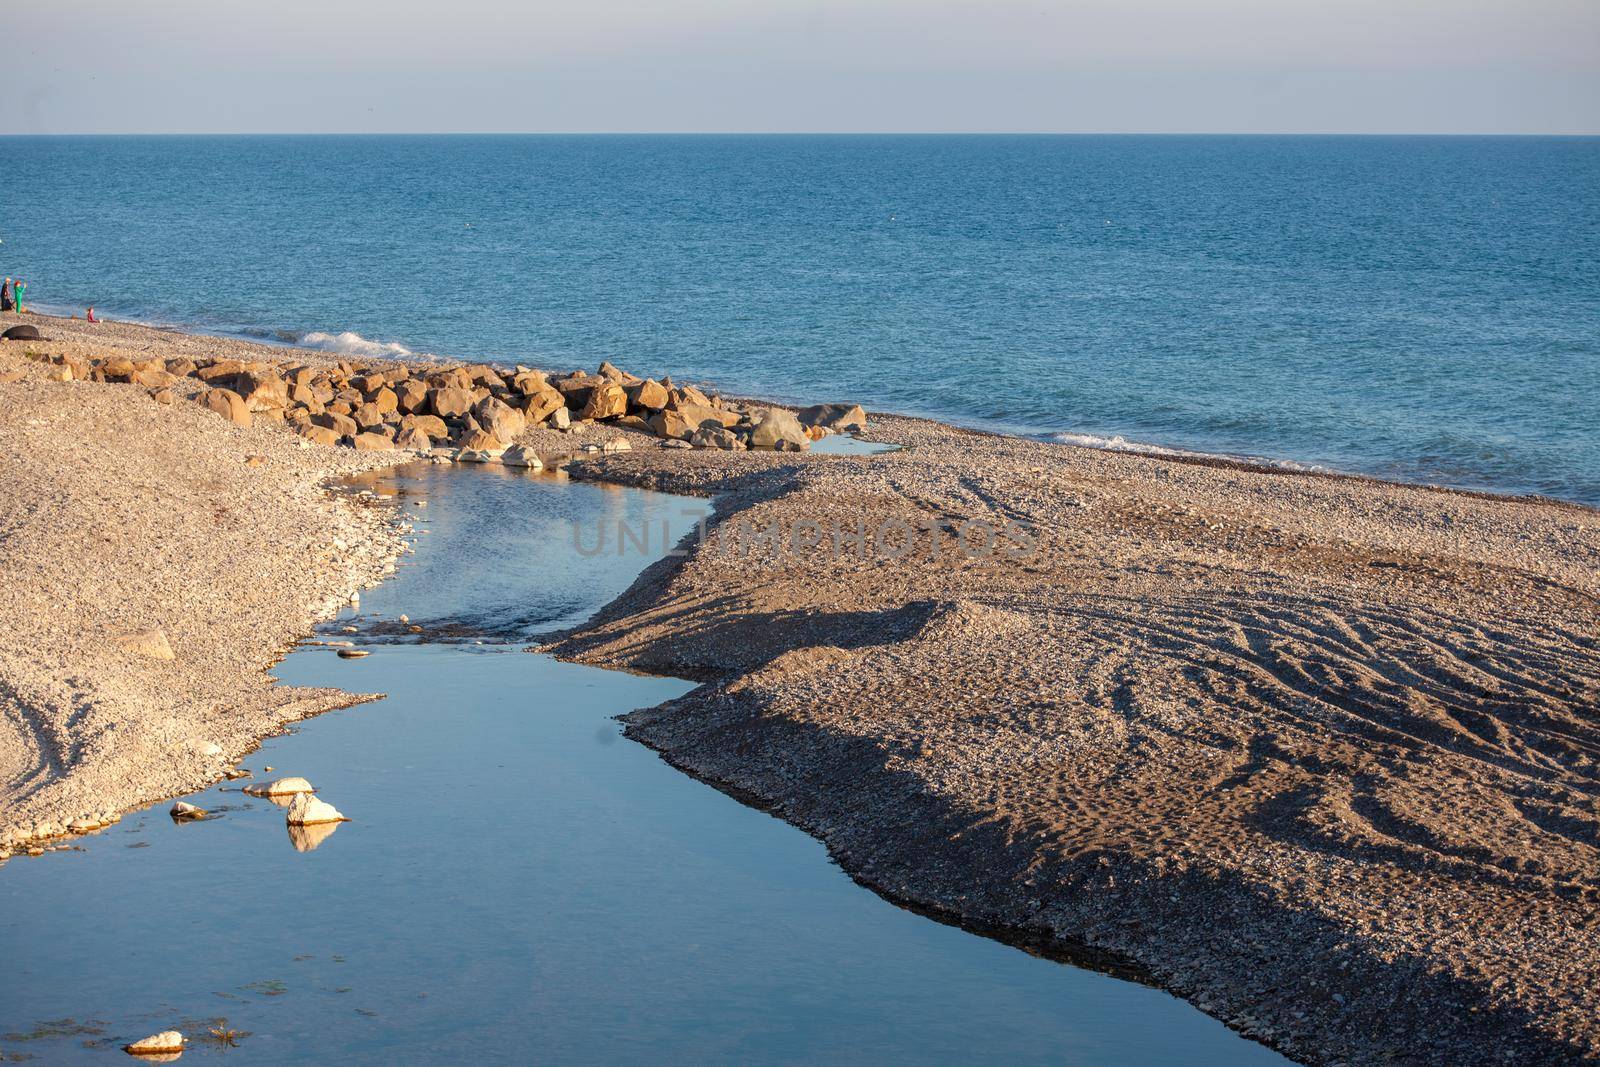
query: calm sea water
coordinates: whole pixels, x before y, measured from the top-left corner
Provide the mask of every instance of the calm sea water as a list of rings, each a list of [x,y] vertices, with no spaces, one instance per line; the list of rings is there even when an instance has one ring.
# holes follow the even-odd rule
[[[616,1064],[1005,1063],[1267,1067],[1288,1062],[1164,992],[1036,957],[897,908],[851,882],[812,838],[685,775],[622,736],[613,715],[681,695],[693,684],[562,663],[521,650],[532,634],[585,615],[616,595],[708,508],[705,502],[478,468],[428,469],[391,478],[429,532],[394,580],[363,598],[360,639],[404,611],[429,629],[420,643],[375,640],[368,658],[349,662],[315,647],[293,653],[275,672],[289,682],[391,693],[385,700],[322,716],[263,746],[247,766],[306,776],[353,821],[296,838],[286,833],[283,811],[228,784],[189,798],[221,816],[175,825],[160,805],[79,842],[82,851],[11,860],[0,869],[0,1060],[28,1056],[41,1065],[125,1062],[116,1046],[172,1026],[196,1042],[182,1061],[245,1064],[573,1063]],[[579,555],[571,523],[592,548],[598,526],[622,523],[647,540],[645,553]],[[234,1049],[206,1042],[213,1025],[249,1032]]]
[[[27,277],[38,305],[270,336],[312,337],[331,346],[378,342],[456,355],[575,366],[610,358],[641,372],[715,380],[726,388],[804,400],[847,399],[1017,432],[1145,443],[1293,461],[1383,476],[1600,501],[1600,139],[1176,137],[316,137],[0,139],[0,264]]]

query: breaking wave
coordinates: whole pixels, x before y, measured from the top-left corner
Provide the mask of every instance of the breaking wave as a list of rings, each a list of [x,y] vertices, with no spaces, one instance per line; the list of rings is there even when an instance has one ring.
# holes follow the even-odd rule
[[[346,331],[335,334],[314,330],[299,337],[297,342],[300,346],[348,355],[371,358],[384,357],[397,358],[412,355],[411,350],[395,342],[383,342],[370,340],[353,331]]]
[[[1122,435],[1105,436],[1073,432],[1057,432],[1049,435],[1049,439],[1055,442],[1110,451],[1183,458],[1224,459],[1296,471],[1328,471],[1327,467],[1316,464],[1308,464],[1285,459],[1271,459],[1254,456],[1195,451],[1127,440]]]

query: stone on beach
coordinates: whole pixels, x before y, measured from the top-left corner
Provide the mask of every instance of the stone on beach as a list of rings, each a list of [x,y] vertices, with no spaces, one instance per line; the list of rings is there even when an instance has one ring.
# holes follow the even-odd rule
[[[152,1035],[123,1046],[125,1052],[137,1056],[147,1056],[180,1053],[185,1049],[185,1040],[181,1031],[169,1030]]]
[[[378,433],[364,432],[356,435],[352,440],[353,447],[359,451],[386,451],[393,450],[396,442]]]
[[[347,821],[343,815],[330,804],[308,793],[297,794],[287,810],[286,823],[293,825],[306,825],[332,823]]]
[[[352,659],[355,658],[364,658],[370,654],[367,650],[355,648],[342,648],[338,650],[337,655],[342,658]]]
[[[243,427],[251,427],[253,419],[242,398],[230,389],[222,388],[213,388],[199,394],[199,402],[204,406],[228,419],[236,425]]]
[[[177,801],[169,811],[169,816],[175,820],[195,820],[204,818],[208,813],[205,809],[186,802]]]
[[[867,414],[859,405],[838,403],[814,405],[800,410],[797,414],[798,421],[805,427],[819,427],[835,432],[855,432],[864,431],[867,427]]]
[[[508,448],[501,456],[501,462],[507,466],[520,467],[536,471],[542,469],[544,465],[541,459],[534,449],[526,445],[516,444]]]
[[[125,650],[149,658],[164,660],[174,660],[175,656],[164,630],[158,627],[148,629],[123,633],[116,637],[116,643]]]
[[[464,417],[471,410],[474,400],[472,392],[466,389],[452,387],[435,389],[430,393],[429,402],[433,414],[445,419]]]
[[[266,783],[261,783],[245,787],[242,791],[248,795],[262,797],[283,796],[312,793],[316,791],[309,781],[302,777],[286,777]]]
[[[607,382],[593,388],[578,415],[579,419],[593,419],[597,420],[617,417],[626,414],[628,405],[628,396],[623,386],[614,382]]]
[[[771,408],[755,424],[747,445],[753,449],[780,450],[790,451],[807,449],[811,445],[804,428],[794,414],[780,408]]]

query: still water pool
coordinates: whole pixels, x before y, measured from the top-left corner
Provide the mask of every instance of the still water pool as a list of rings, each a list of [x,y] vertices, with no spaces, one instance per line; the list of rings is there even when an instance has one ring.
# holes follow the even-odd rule
[[[125,1062],[120,1044],[174,1026],[194,1043],[182,1060],[240,1063],[870,1063],[1261,1064],[1284,1061],[1164,992],[1034,956],[900,909],[853,883],[809,836],[673,770],[650,751],[623,738],[613,716],[685,693],[692,683],[575,666],[523,651],[534,634],[582,617],[613,597],[706,511],[705,502],[491,471],[427,468],[386,478],[379,491],[398,494],[426,535],[394,581],[367,594],[356,622],[372,655],[352,661],[310,645],[288,656],[276,673],[287,682],[389,693],[385,699],[322,716],[266,743],[244,763],[262,776],[303,775],[352,820],[329,831],[290,836],[280,809],[227,783],[186,798],[221,815],[200,823],[174,824],[163,803],[79,842],[82,848],[0,867],[0,1055],[53,1064]],[[599,524],[653,528],[647,553],[580,555]],[[424,627],[423,635],[383,636],[399,612]],[[237,1032],[234,1046],[208,1038],[213,1026]]]

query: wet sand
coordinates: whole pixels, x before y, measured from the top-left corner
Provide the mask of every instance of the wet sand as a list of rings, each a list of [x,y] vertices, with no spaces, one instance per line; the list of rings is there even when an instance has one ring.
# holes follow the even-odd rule
[[[853,876],[895,898],[965,922],[1117,954],[1231,1025],[1311,1063],[1579,1062],[1600,1055],[1600,859],[1595,796],[1600,787],[1599,513],[1557,502],[1497,498],[1372,481],[1111,453],[968,432],[929,422],[875,417],[871,437],[905,447],[872,458],[667,450],[636,434],[635,452],[574,463],[573,476],[717,497],[709,540],[655,567],[591,623],[554,647],[566,658],[704,681],[684,698],[633,714],[628,732],[679,766],[811,830]],[[238,537],[212,556],[198,534],[188,549],[218,568],[243,553],[239,571],[168,566],[166,584],[132,583],[120,567],[77,576],[91,594],[105,583],[148,612],[220,584],[259,593],[212,609],[204,627],[253,628],[227,663],[265,700],[264,665],[308,613],[299,599],[246,579],[269,559],[299,575],[321,520],[310,508],[287,517],[302,542]],[[126,406],[127,427],[86,456],[50,439],[30,450],[63,450],[55,480],[87,479],[71,521],[96,533],[121,507],[148,518],[114,528],[134,557],[158,544],[170,511],[200,525],[203,511],[150,509],[137,482],[113,491],[92,474],[108,450],[125,462],[152,443]],[[65,527],[60,520],[22,526],[29,552],[7,551],[8,582],[41,585],[40,607],[71,592],[62,567],[46,567]],[[168,679],[158,712],[130,702],[106,713],[108,726],[195,713],[172,696],[217,674]],[[40,393],[7,424],[18,428],[64,403],[63,385],[0,385],[0,408]],[[57,678],[93,659],[71,615],[35,632],[58,643]],[[997,552],[961,553],[961,532],[1010,531]],[[173,741],[159,734],[151,745],[117,750],[123,775]],[[7,673],[35,654],[22,626],[2,656]],[[239,450],[288,436],[276,428],[236,431]],[[162,345],[162,332],[122,326],[127,344]],[[266,493],[244,513],[255,519],[281,507]],[[63,765],[45,765],[39,782],[71,780]],[[15,432],[10,470],[29,468]]]

